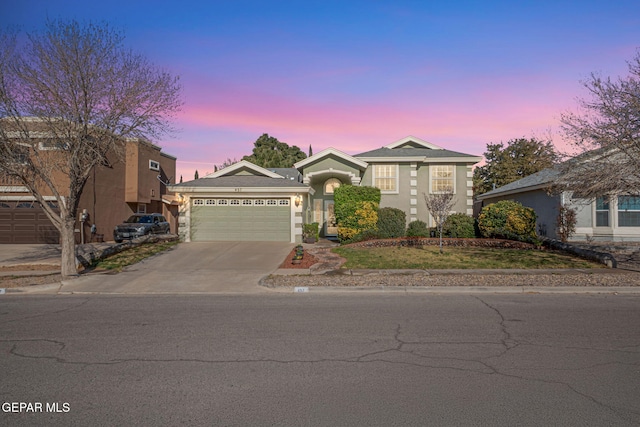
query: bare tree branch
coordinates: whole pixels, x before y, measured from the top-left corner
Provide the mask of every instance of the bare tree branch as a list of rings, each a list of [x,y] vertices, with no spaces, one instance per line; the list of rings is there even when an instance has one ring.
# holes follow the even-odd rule
[[[145,58],[124,48],[124,35],[105,24],[80,24],[75,21],[49,21],[43,31],[29,34],[24,42],[19,44],[15,32],[0,33],[0,172],[19,180],[35,197],[60,233],[62,249],[62,272],[65,276],[75,274],[75,253],[74,228],[80,196],[93,169],[122,159],[127,138],[151,139],[172,131],[171,120],[182,105],[179,79],[149,63]],[[53,196],[59,206],[59,213],[47,206],[45,196]]]
[[[426,206],[433,218],[436,225],[440,240],[440,253],[443,253],[443,241],[442,243],[443,226],[450,214],[451,210],[455,203],[454,195],[451,189],[447,189],[446,191],[429,194],[423,193]]]
[[[562,174],[558,184],[562,187],[575,191],[583,197],[593,197],[609,194],[637,194],[640,190],[640,50],[628,64],[629,72],[627,76],[616,79],[606,78],[593,74],[583,84],[589,94],[588,98],[579,100],[578,112],[567,112],[561,116],[562,127],[566,137],[580,154],[570,161],[564,163],[561,168]]]

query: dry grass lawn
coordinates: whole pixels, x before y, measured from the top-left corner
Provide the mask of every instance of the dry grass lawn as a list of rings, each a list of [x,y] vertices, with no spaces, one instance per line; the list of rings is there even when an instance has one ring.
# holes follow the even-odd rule
[[[599,268],[604,266],[562,252],[547,250],[531,250],[470,247],[444,247],[444,253],[440,255],[438,247],[426,246],[420,248],[396,247],[365,248],[351,247],[344,247],[334,248],[334,252],[347,259],[342,268],[361,269],[538,269],[583,268]]]

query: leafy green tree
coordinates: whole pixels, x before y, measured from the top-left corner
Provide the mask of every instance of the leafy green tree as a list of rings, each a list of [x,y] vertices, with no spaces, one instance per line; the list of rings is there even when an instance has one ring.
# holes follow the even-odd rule
[[[500,187],[547,168],[553,167],[559,160],[559,155],[550,141],[541,141],[535,138],[521,138],[508,141],[506,145],[502,143],[487,145],[487,151],[483,154],[487,162],[484,166],[476,167],[473,174],[474,194],[482,194],[492,190],[494,186]]]
[[[272,137],[265,133],[258,138],[254,144],[253,153],[248,156],[244,156],[242,160],[248,161],[265,168],[290,168],[295,163],[306,158],[305,153],[301,151],[299,147],[295,146],[289,146],[288,144],[281,142],[276,138]]]

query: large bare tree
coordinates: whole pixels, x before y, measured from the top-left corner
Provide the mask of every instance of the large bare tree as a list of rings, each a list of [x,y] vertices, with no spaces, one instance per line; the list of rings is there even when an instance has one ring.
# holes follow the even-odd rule
[[[443,253],[443,242],[442,238],[443,234],[443,226],[450,214],[452,208],[455,203],[453,191],[450,189],[441,192],[429,194],[423,193],[426,206],[434,220],[439,236],[440,253]]]
[[[628,75],[617,79],[605,78],[592,74],[583,84],[588,92],[588,97],[578,101],[578,111],[562,114],[561,121],[565,135],[580,155],[562,165],[562,176],[558,183],[567,189],[577,191],[582,197],[592,197],[610,194],[637,194],[640,190],[640,49],[628,63]]]
[[[125,48],[123,33],[113,29],[107,24],[81,24],[75,21],[48,21],[42,31],[30,33],[20,39],[17,33],[5,32],[0,34],[0,172],[22,183],[34,196],[59,232],[62,252],[61,272],[64,277],[76,274],[74,230],[80,196],[93,168],[108,165],[124,156],[124,141],[128,138],[155,138],[172,130],[171,118],[181,107],[181,88],[178,78],[148,62],[144,57]],[[52,209],[45,196],[54,196],[60,211]]]

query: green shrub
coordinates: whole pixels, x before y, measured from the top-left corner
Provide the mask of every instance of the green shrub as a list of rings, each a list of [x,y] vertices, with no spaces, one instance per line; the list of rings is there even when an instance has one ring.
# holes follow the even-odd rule
[[[416,220],[409,223],[406,232],[406,237],[430,237],[430,232],[425,222],[420,220]]]
[[[347,241],[366,230],[377,230],[378,217],[377,213],[380,200],[380,191],[378,188],[363,186],[342,185],[334,190],[334,205],[336,220],[338,227],[338,238],[342,241]]]
[[[379,209],[377,226],[379,238],[396,238],[405,236],[406,220],[406,213],[402,210],[396,208],[387,207]]]
[[[456,238],[472,238],[476,237],[475,224],[475,220],[472,216],[461,213],[450,214],[443,226],[443,235],[447,237]]]
[[[528,242],[537,242],[536,230],[536,215],[533,209],[525,207],[521,204],[517,202],[504,200],[484,207],[481,212],[478,218],[478,226],[483,237],[503,238]]]
[[[319,223],[315,222],[311,223],[303,224],[303,239],[315,238],[316,241],[319,240]]]

